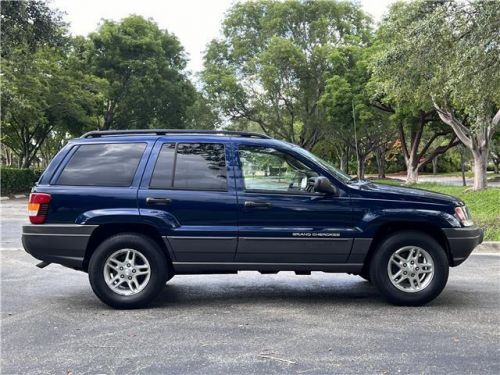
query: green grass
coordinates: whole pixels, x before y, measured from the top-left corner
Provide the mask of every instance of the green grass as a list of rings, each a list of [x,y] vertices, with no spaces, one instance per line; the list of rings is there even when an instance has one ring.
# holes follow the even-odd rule
[[[460,186],[452,186],[433,183],[421,183],[412,186],[419,188],[455,196],[463,200],[471,212],[472,218],[475,223],[485,229],[485,241],[500,241],[500,188],[490,188],[479,191],[473,191],[468,188]],[[393,180],[378,180],[373,182],[402,186],[401,182]]]

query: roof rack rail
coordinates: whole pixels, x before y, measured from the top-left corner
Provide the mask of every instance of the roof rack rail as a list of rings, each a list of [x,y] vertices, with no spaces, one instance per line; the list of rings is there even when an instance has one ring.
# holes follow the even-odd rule
[[[115,130],[95,131],[91,131],[84,134],[79,138],[97,138],[105,136],[115,136],[138,135],[144,134],[161,135],[167,135],[171,134],[176,135],[196,135],[196,134],[237,136],[244,137],[250,137],[266,139],[270,139],[272,138],[264,134],[249,132],[232,131],[212,130],[176,129],[137,129],[133,130]]]

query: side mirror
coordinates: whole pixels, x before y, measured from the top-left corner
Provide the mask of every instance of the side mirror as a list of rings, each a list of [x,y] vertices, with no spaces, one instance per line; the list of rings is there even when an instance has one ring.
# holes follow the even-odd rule
[[[335,195],[337,194],[337,190],[333,184],[331,183],[329,179],[323,176],[320,176],[315,179],[314,186],[314,192],[322,193],[324,194],[331,195]]]

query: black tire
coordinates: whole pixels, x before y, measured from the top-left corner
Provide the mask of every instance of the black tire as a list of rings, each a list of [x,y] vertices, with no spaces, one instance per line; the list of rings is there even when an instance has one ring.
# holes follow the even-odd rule
[[[167,280],[173,276],[169,269],[169,266],[165,254],[155,241],[148,237],[140,234],[132,233],[121,233],[113,236],[103,241],[97,248],[90,259],[88,271],[90,284],[94,292],[99,299],[106,304],[114,308],[125,309],[139,308],[147,305],[157,296],[164,287]],[[107,284],[104,277],[104,269],[107,259],[116,251],[122,249],[133,249],[141,253],[148,260],[150,267],[150,278],[143,290],[133,295],[125,296],[114,292]]]
[[[388,301],[396,305],[407,306],[418,306],[423,305],[431,301],[439,295],[444,288],[448,280],[449,268],[448,259],[445,251],[435,239],[423,233],[416,231],[400,231],[388,237],[380,244],[371,260],[369,272],[371,281]],[[430,282],[424,289],[414,292],[403,291],[394,286],[390,279],[388,272],[388,264],[393,254],[398,250],[406,246],[416,246],[426,251],[431,257],[434,264],[434,274]]]

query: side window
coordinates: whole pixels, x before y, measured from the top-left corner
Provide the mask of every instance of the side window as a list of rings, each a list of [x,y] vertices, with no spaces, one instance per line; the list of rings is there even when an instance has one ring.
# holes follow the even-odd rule
[[[142,156],[146,147],[146,143],[103,143],[99,144],[88,144],[80,145],[64,168],[56,182],[57,185],[92,186],[125,187],[130,186]]]
[[[223,191],[227,190],[227,173],[224,144],[210,143],[178,143],[176,148],[174,144],[167,144],[163,145],[158,157],[149,188],[158,189],[202,190],[214,190]]]
[[[157,189],[166,189],[172,187],[173,177],[173,171],[175,152],[175,144],[164,144],[161,149],[158,156],[150,184],[150,188]]]
[[[313,189],[315,177],[319,177],[317,173],[292,156],[272,148],[240,145],[238,153],[246,192],[247,191],[266,191],[292,193],[313,193]]]

